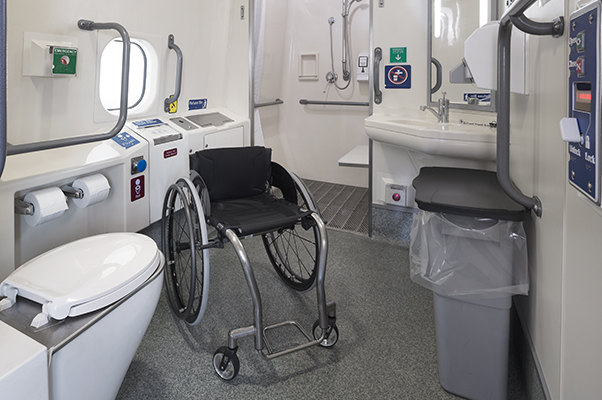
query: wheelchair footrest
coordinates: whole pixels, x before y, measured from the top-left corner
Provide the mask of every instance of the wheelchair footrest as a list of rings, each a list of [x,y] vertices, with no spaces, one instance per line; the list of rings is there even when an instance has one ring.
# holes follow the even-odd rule
[[[295,321],[285,321],[280,323],[265,327],[263,330],[263,339],[267,353],[264,357],[269,358],[273,358],[306,348],[319,343],[303,329],[300,324]],[[285,328],[287,327],[295,327],[297,331],[301,333],[306,340],[302,344],[294,345],[293,346],[283,350],[276,350],[273,343],[269,342],[267,332],[280,328]],[[282,346],[283,340],[278,340],[276,344]]]

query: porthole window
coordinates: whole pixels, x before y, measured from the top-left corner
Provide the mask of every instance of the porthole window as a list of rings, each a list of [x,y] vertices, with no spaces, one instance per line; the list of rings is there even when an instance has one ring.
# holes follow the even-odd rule
[[[103,51],[100,63],[99,90],[99,96],[104,109],[113,114],[118,114],[120,106],[123,44],[121,38],[110,41]],[[128,107],[129,113],[135,113],[140,110],[147,101],[149,93],[148,89],[149,71],[149,60],[153,58],[149,56],[149,46],[143,41],[131,39],[128,102]]]

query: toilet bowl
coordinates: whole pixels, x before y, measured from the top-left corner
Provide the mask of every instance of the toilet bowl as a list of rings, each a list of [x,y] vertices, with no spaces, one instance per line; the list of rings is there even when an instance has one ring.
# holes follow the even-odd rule
[[[81,239],[49,251],[23,264],[0,284],[0,333],[0,392],[3,398],[52,399],[114,399],[155,310],[162,287],[164,259],[153,240],[146,236],[134,233],[111,233]]]

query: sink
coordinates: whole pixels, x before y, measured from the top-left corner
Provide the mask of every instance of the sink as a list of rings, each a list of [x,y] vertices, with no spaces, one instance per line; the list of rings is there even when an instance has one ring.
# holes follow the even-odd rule
[[[373,140],[406,148],[428,154],[451,157],[490,161],[495,161],[496,155],[496,128],[489,127],[482,117],[478,119],[474,116],[467,116],[462,119],[469,123],[461,123],[460,119],[447,123],[440,123],[431,116],[424,114],[424,118],[414,116],[396,115],[380,115],[376,114],[366,118],[364,124],[367,135]]]

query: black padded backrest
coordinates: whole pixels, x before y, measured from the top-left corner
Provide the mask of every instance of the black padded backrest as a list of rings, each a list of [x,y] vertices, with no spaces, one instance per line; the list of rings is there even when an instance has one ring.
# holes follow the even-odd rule
[[[271,149],[262,147],[238,147],[234,148],[223,148],[203,150],[190,156],[190,167],[201,175],[208,189],[211,202],[234,198],[242,198],[264,193],[266,189],[266,184],[271,174],[270,166],[271,158]]]

